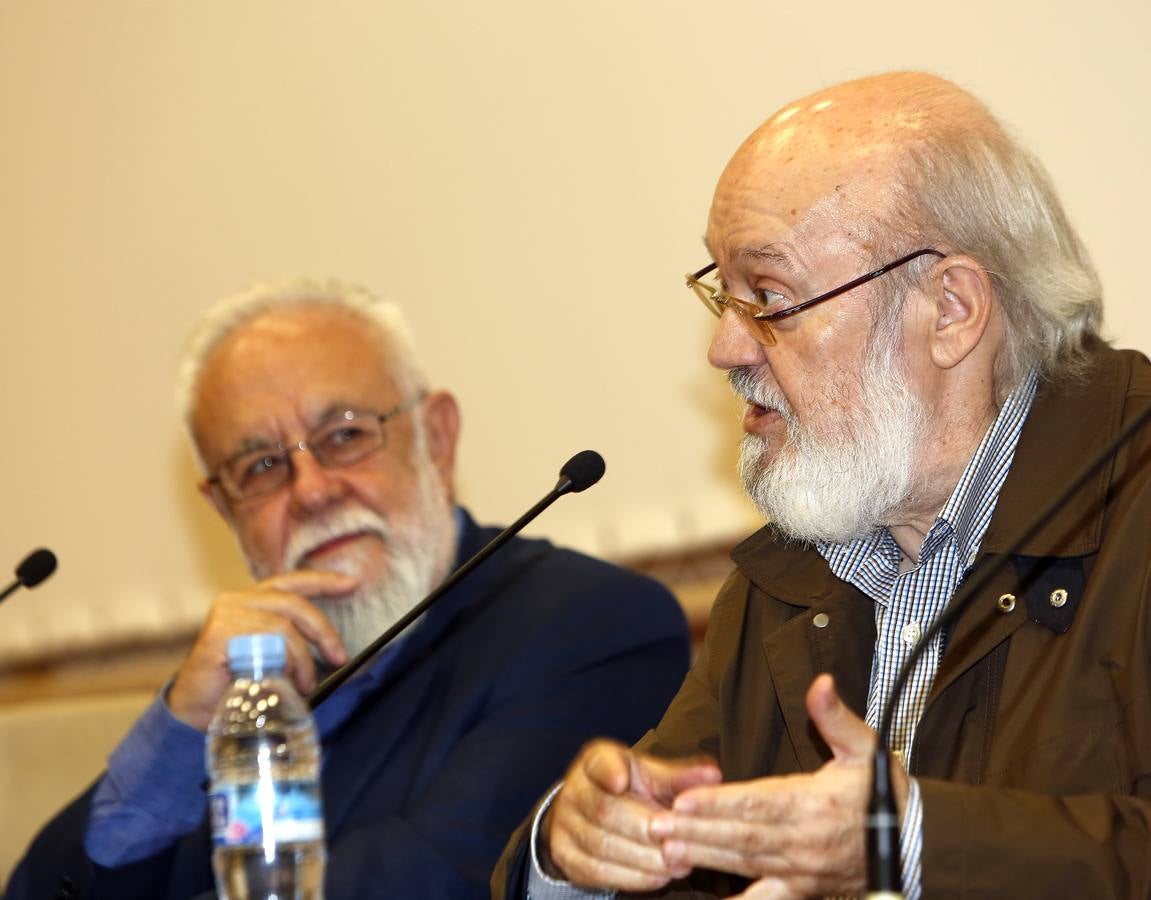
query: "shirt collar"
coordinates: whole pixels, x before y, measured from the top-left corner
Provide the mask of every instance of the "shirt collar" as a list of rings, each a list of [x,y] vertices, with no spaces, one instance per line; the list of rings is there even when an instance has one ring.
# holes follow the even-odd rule
[[[1010,394],[966,467],[950,497],[937,517],[936,526],[943,525],[954,537],[957,550],[966,565],[972,564],[982,542],[1013,460],[1022,428],[1034,401],[1038,380],[1038,371],[1032,370]],[[931,546],[933,527],[926,538],[922,552],[930,555],[938,550],[939,540]]]

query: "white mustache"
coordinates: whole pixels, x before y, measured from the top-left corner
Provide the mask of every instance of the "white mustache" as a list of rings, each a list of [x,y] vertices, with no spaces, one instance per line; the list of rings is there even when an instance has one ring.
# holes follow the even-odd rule
[[[786,398],[778,387],[769,385],[762,377],[757,376],[755,369],[749,366],[742,366],[728,370],[728,381],[734,393],[747,402],[779,413],[789,422],[792,417],[792,410]]]
[[[286,571],[299,568],[304,559],[316,548],[333,539],[359,532],[374,533],[386,543],[390,540],[391,530],[385,520],[377,514],[362,507],[354,506],[338,510],[319,521],[309,521],[300,526],[291,536],[284,557]]]

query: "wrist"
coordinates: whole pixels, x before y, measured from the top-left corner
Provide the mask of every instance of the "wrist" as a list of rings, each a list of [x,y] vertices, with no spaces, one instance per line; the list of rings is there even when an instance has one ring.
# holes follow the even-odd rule
[[[537,836],[536,852],[538,863],[542,872],[549,878],[559,881],[567,881],[566,875],[555,862],[550,853],[550,830],[553,807],[549,805],[542,818]]]
[[[178,673],[177,676],[162,694],[162,700],[169,713],[183,724],[206,734],[215,710],[207,710],[184,690],[181,677]]]

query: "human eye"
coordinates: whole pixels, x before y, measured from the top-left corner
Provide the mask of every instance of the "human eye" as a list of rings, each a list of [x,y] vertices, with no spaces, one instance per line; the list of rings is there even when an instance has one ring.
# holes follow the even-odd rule
[[[768,315],[782,311],[793,305],[792,301],[784,294],[767,288],[759,288],[752,291],[752,300],[762,314]]]
[[[362,441],[367,437],[368,431],[365,423],[352,420],[331,426],[323,430],[313,442],[333,449]]]
[[[272,451],[256,451],[236,458],[229,466],[233,480],[242,492],[259,491],[261,486],[274,484],[282,479],[287,463],[285,455]]]
[[[379,441],[379,427],[375,418],[357,417],[343,418],[326,425],[310,439],[309,444],[327,458],[337,461],[353,457],[360,453],[371,450]]]

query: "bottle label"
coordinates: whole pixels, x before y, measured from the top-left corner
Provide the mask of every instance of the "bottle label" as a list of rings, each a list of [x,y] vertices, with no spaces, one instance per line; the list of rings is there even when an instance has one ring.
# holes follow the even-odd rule
[[[323,841],[323,822],[319,786],[313,781],[258,782],[214,784],[209,798],[213,846],[244,847],[263,846],[269,841],[278,844]]]

